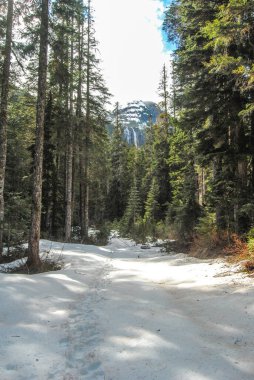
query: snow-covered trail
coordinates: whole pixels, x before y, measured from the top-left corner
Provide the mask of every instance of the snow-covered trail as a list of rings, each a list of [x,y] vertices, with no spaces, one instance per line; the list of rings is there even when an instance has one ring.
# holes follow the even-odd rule
[[[6,380],[141,380],[254,380],[254,374],[254,293],[253,280],[238,273],[232,273],[229,266],[221,261],[202,261],[182,255],[163,256],[157,249],[143,250],[126,240],[112,239],[111,244],[106,247],[54,243],[51,250],[62,253],[66,264],[62,271],[31,276],[0,274],[0,300],[1,304],[0,325],[0,380]],[[43,240],[42,247],[48,247],[50,243]]]

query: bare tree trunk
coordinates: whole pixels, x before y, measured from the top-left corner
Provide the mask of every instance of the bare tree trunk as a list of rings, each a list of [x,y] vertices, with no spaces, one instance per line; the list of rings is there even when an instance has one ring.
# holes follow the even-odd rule
[[[84,142],[85,151],[84,154],[84,164],[83,168],[84,188],[83,199],[84,205],[83,210],[83,214],[82,218],[83,222],[82,241],[85,242],[88,240],[89,215],[89,161],[90,139],[91,128],[90,123],[90,82],[91,60],[90,54],[91,24],[91,2],[92,1],[88,0],[88,14],[87,19],[88,17],[87,36],[87,52],[86,75],[86,115],[85,119]]]
[[[173,115],[175,119],[176,117],[176,82],[175,65],[173,61],[172,75],[172,79],[173,83],[172,82],[173,90],[173,97],[172,101],[173,109]]]
[[[205,182],[205,169],[203,168],[201,168],[201,172],[198,175],[198,202],[200,206],[203,206],[204,204],[205,193],[206,189]]]
[[[167,79],[168,81],[167,74],[166,66],[164,63],[163,70],[163,90],[164,104],[164,108],[165,118],[167,118],[168,114],[168,107],[167,105],[168,101],[167,84]]]
[[[81,230],[81,240],[83,240],[84,232],[85,228],[84,221],[84,195],[83,197],[85,185],[83,173],[84,169],[84,143],[83,145],[84,140],[83,136],[84,132],[83,127],[83,121],[84,123],[82,112],[82,71],[83,53],[84,31],[84,27],[82,17],[80,17],[79,24],[79,39],[78,43],[79,47],[78,48],[79,52],[78,65],[78,77],[77,100],[77,108],[76,112],[79,138],[78,144],[79,162],[79,219]]]
[[[250,139],[249,143],[250,145],[251,163],[251,170],[250,187],[250,192],[253,193],[254,191],[254,113],[252,113],[251,116],[251,122]],[[254,98],[254,93],[253,96]]]
[[[67,148],[66,167],[66,205],[65,226],[65,241],[70,241],[71,237],[72,215],[72,193],[73,185],[72,187],[73,172],[72,174],[73,167],[72,163],[73,159],[73,150],[72,137],[72,133],[69,132],[68,134],[71,141],[68,144]]]
[[[10,75],[11,53],[12,38],[13,20],[13,0],[8,0],[7,22],[6,37],[4,57],[2,77],[1,95],[0,114],[0,255],[2,255],[3,249],[3,240],[4,218],[4,194],[5,174],[6,166],[7,144],[7,111],[8,103],[9,85]]]
[[[221,202],[217,200],[216,203],[215,207],[216,219],[216,224],[217,228],[222,230],[226,228],[227,226],[225,220],[225,215],[224,206],[223,202]],[[215,157],[213,163],[213,173],[214,181],[217,182],[221,174],[222,166],[221,158],[219,157]]]
[[[72,211],[73,177],[73,75],[74,69],[73,42],[73,38],[71,38],[71,51],[70,58],[71,62],[70,73],[70,114],[67,131],[67,145],[66,168],[66,205],[65,226],[65,240],[69,242],[71,238],[72,216]],[[72,19],[72,29],[73,27],[73,17]]]
[[[56,156],[54,160],[53,182],[52,185],[53,189],[52,190],[52,207],[51,228],[51,236],[56,237],[58,233],[57,222],[58,199],[58,196],[59,168],[60,159],[59,154],[59,150],[57,146],[56,152]],[[59,132],[59,128],[58,127],[57,134],[57,140],[58,142],[60,138],[58,138],[60,134]]]
[[[48,50],[48,36],[49,0],[41,0],[41,16],[40,39],[39,65],[38,74],[38,95],[37,102],[36,125],[36,132],[35,155],[33,185],[32,216],[29,240],[29,248],[27,265],[30,267],[38,268],[41,264],[39,253],[40,227],[41,221],[41,211],[42,189],[43,150],[44,132],[45,105],[46,101],[47,62]]]

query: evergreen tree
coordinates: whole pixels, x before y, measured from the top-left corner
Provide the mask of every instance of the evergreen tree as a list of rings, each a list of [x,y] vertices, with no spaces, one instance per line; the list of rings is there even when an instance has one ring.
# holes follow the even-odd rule
[[[162,117],[164,118],[164,122],[167,127],[169,120],[170,95],[170,94],[168,90],[168,82],[169,78],[168,77],[168,73],[166,67],[166,66],[164,63],[161,75],[161,81],[160,79],[158,90],[161,100],[159,104],[163,112],[161,116]]]
[[[252,216],[253,204],[251,195],[253,190],[253,164],[248,165],[249,160],[253,163],[253,141],[252,137],[253,123],[253,88],[251,79],[252,71],[253,51],[251,39],[253,38],[253,1],[227,1],[222,5],[217,7],[217,11],[214,19],[207,23],[202,30],[203,34],[209,41],[207,45],[212,50],[212,54],[207,65],[210,75],[216,74],[224,77],[227,83],[227,90],[231,93],[227,95],[230,102],[230,111],[227,122],[228,124],[228,160],[224,158],[218,162],[224,173],[224,179],[227,179],[223,186],[225,190],[221,190],[221,180],[214,184],[216,193],[223,191],[225,192],[228,205],[224,213],[227,217],[227,223],[229,227],[237,232],[242,232],[251,226],[253,222]]]
[[[134,178],[132,186],[130,190],[130,192],[126,209],[123,217],[121,222],[122,232],[127,235],[130,234],[135,227],[141,216],[141,204],[139,192],[137,185],[136,178]]]
[[[200,215],[200,208],[197,197],[197,175],[195,167],[195,145],[188,130],[187,133],[178,126],[175,131],[171,139],[171,147],[168,161],[170,173],[170,181],[172,192],[172,199],[168,209],[167,220],[168,224],[173,225],[175,232],[182,238],[189,239],[191,236]]]
[[[179,86],[177,103],[181,104],[180,128],[189,135],[191,146],[195,138],[196,157],[193,162],[193,154],[189,154],[189,159],[195,169],[199,163],[205,172],[213,168],[215,177],[214,184],[220,183],[220,172],[223,171],[225,180],[225,186],[220,186],[219,197],[214,198],[214,203],[212,207],[216,210],[218,228],[236,228],[236,212],[237,177],[236,173],[237,161],[237,146],[239,142],[236,131],[239,125],[239,113],[241,109],[242,98],[240,92],[235,90],[235,83],[228,77],[224,71],[215,70],[211,71],[209,67],[213,52],[207,36],[205,32],[207,25],[215,20],[218,11],[228,1],[208,1],[204,3],[198,0],[173,2],[166,16],[165,26],[170,39],[176,40],[178,46],[176,52],[175,64],[177,79]],[[228,204],[226,209],[220,199],[227,196]],[[233,188],[229,193],[226,189],[228,183]],[[225,177],[225,173],[230,173],[230,179]]]
[[[54,161],[55,147],[53,143],[52,135],[54,111],[53,100],[52,94],[50,91],[45,111],[44,135],[43,162],[43,176],[42,199],[42,223],[41,221],[42,232],[48,237],[52,236],[52,215],[53,193],[53,189],[55,170],[56,170]]]
[[[171,200],[171,190],[170,183],[168,161],[167,163],[170,146],[170,136],[172,132],[171,119],[169,112],[169,107],[170,97],[168,89],[168,76],[165,64],[163,67],[161,79],[159,86],[159,94],[161,98],[160,106],[162,107],[162,111],[156,124],[148,126],[147,133],[147,137],[145,147],[145,153],[147,156],[147,162],[146,173],[142,182],[142,184],[146,189],[145,221],[151,219],[154,223],[165,219],[168,205]],[[154,210],[152,213],[152,218],[150,215],[150,208]]]
[[[90,193],[89,209],[90,217],[90,223],[93,225],[98,226],[103,228],[108,219],[107,210],[107,199],[109,187],[110,177],[110,143],[108,134],[106,130],[104,130],[104,134],[101,130],[99,134],[93,136],[91,151],[90,154],[91,157],[90,162],[91,167],[90,176],[90,187],[92,190]]]
[[[4,52],[4,56],[1,80],[1,88],[0,111],[0,255],[2,255],[3,249],[3,240],[4,218],[4,195],[5,175],[6,165],[7,143],[7,114],[8,104],[9,88],[10,76],[11,54],[12,37],[13,23],[13,10],[14,4],[13,0],[8,0],[7,20],[6,35]]]
[[[33,204],[31,225],[29,241],[29,251],[27,265],[30,267],[38,268],[41,264],[39,253],[40,227],[41,221],[41,211],[42,189],[43,150],[44,136],[44,121],[45,115],[46,93],[47,63],[48,41],[49,4],[48,0],[42,0],[41,7],[41,18],[40,41],[39,63],[38,74],[38,92],[37,103],[36,126],[36,134],[35,157],[34,168],[33,191]]]
[[[7,148],[6,174],[5,189],[5,206],[4,241],[8,247],[12,247],[18,244],[27,242],[30,219],[31,191],[31,177],[30,173],[31,161],[31,156],[29,148],[33,143],[34,139],[35,113],[36,100],[34,96],[19,88],[15,88],[10,90],[9,105],[9,111],[7,135],[8,135]]]
[[[126,206],[127,206],[128,194],[130,186],[129,180],[128,159],[128,152],[129,148],[127,144],[123,139],[123,133],[120,119],[119,110],[119,105],[117,102],[114,114],[115,112],[115,123],[111,141],[111,150],[110,154],[111,168],[111,174],[110,178],[109,187],[107,207],[109,220],[119,220],[123,217]]]
[[[95,38],[94,22],[91,3],[91,0],[88,0],[86,11],[86,24],[84,28],[85,34],[83,54],[84,54],[84,72],[85,76],[84,97],[84,115],[83,124],[81,132],[81,139],[82,145],[80,148],[80,197],[81,203],[80,207],[81,213],[81,238],[83,242],[88,240],[89,212],[90,203],[89,199],[91,160],[90,153],[94,136],[104,132],[106,124],[107,114],[105,107],[108,102],[110,95],[103,79],[99,66],[100,62],[97,57],[97,42]]]
[[[148,223],[152,225],[157,221],[159,220],[159,204],[157,198],[158,200],[159,194],[159,186],[156,177],[153,177],[152,183],[149,191],[145,205],[145,210],[144,219],[145,223]]]

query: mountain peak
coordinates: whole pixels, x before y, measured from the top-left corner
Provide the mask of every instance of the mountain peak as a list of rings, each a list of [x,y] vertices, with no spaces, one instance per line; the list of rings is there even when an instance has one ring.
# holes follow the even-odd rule
[[[131,145],[140,146],[144,144],[145,140],[145,130],[148,125],[152,123],[153,124],[155,123],[160,112],[160,110],[157,104],[153,102],[149,101],[135,100],[136,101],[129,102],[124,106],[120,105],[119,110],[119,118],[123,129],[124,139]],[[112,123],[113,125],[116,117],[114,111],[111,116]]]

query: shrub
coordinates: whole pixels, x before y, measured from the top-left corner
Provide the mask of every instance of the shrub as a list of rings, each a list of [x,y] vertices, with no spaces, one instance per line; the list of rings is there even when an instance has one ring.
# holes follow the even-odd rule
[[[254,257],[254,227],[252,227],[247,234],[247,244],[250,255],[253,255]]]
[[[234,261],[239,261],[247,258],[249,254],[248,246],[246,242],[241,239],[241,237],[236,234],[232,234],[230,238],[231,242],[223,250],[226,255],[232,256]]]
[[[254,271],[254,260],[250,260],[252,261],[247,261],[244,265],[245,269],[249,272],[250,272]]]
[[[109,223],[102,224],[104,225],[99,226],[98,231],[95,236],[95,244],[98,245],[106,245],[108,242],[110,234],[111,226]]]
[[[254,269],[254,228],[252,227],[248,233],[247,236],[247,241],[235,234],[231,236],[232,243],[225,248],[225,253],[232,256],[232,260],[235,262],[239,262],[242,261],[244,269],[248,272],[252,272]]]
[[[207,212],[207,213],[199,218],[197,226],[195,228],[195,232],[196,234],[194,240],[198,245],[211,248],[212,249],[217,247],[224,246],[228,243],[228,235],[226,231],[222,231],[217,229],[216,224],[216,220],[215,213],[211,213]]]
[[[192,240],[196,225],[200,216],[200,206],[196,203],[190,200],[183,204],[175,205],[173,204],[169,206],[166,220],[168,225],[171,225],[175,235],[177,239],[188,241]]]

